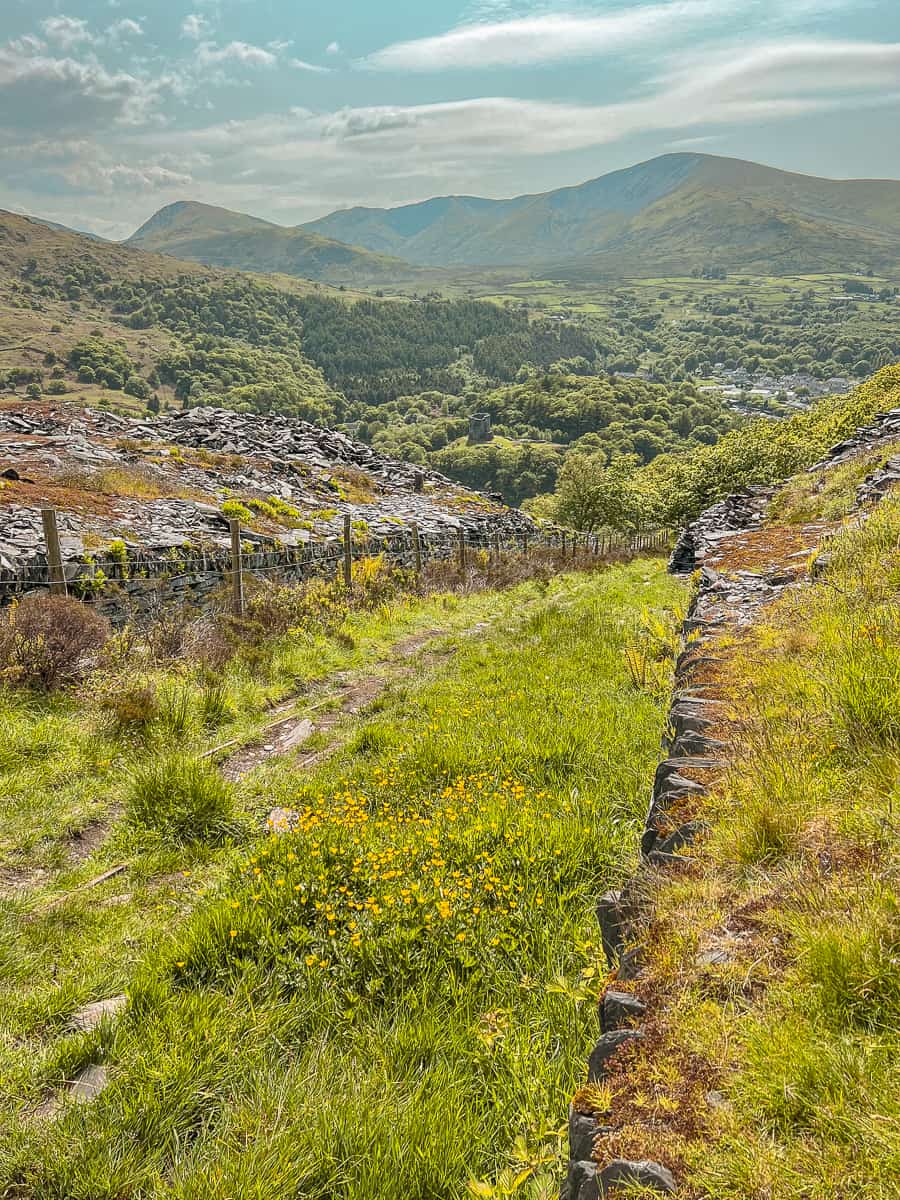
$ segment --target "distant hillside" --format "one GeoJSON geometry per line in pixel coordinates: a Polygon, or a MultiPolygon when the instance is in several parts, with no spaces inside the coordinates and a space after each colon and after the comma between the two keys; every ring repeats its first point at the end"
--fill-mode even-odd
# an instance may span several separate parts
{"type": "Polygon", "coordinates": [[[160,210],[128,239],[127,245],[209,265],[258,272],[279,273],[335,283],[375,282],[414,277],[418,272],[403,262],[298,228],[288,228],[246,215],[199,203],[182,201],[172,204],[160,210]]]}
{"type": "Polygon", "coordinates": [[[606,276],[684,274],[699,266],[768,273],[893,269],[900,266],[900,181],[836,181],[798,175],[739,160],[696,154],[671,154],[570,188],[498,201],[456,195],[390,210],[358,208],[337,212],[303,227],[308,231],[425,265],[554,265],[560,275],[606,276]]]}

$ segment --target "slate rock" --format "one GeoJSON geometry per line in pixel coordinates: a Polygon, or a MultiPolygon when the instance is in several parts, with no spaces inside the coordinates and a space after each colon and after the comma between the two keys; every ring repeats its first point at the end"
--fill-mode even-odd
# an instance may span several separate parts
{"type": "Polygon", "coordinates": [[[127,1005],[127,998],[124,994],[90,1003],[82,1007],[72,1014],[69,1023],[71,1029],[84,1032],[90,1031],[99,1026],[104,1019],[111,1019],[119,1015],[127,1005]]]}
{"type": "Polygon", "coordinates": [[[598,901],[596,907],[597,920],[600,928],[602,945],[609,965],[613,966],[618,960],[625,942],[625,932],[621,907],[622,895],[620,891],[611,891],[602,896],[598,901]]]}
{"type": "Polygon", "coordinates": [[[625,1045],[643,1040],[644,1036],[640,1030],[634,1029],[617,1029],[603,1034],[594,1046],[588,1061],[588,1080],[592,1083],[601,1082],[607,1074],[606,1065],[611,1058],[625,1045]]]}
{"type": "Polygon", "coordinates": [[[590,1160],[582,1160],[570,1163],[568,1175],[568,1200],[600,1200],[601,1194],[597,1180],[598,1164],[590,1160]]]}
{"type": "Polygon", "coordinates": [[[622,1159],[616,1159],[601,1169],[596,1176],[601,1196],[608,1196],[613,1189],[636,1185],[666,1194],[674,1192],[677,1186],[674,1176],[666,1167],[651,1161],[634,1161],[622,1159]]]}
{"type": "Polygon", "coordinates": [[[604,995],[600,1003],[600,1016],[601,1030],[606,1033],[629,1027],[632,1022],[641,1018],[646,1013],[646,1005],[632,994],[610,989],[604,995]]]}
{"type": "Polygon", "coordinates": [[[569,1156],[570,1161],[574,1162],[592,1159],[594,1144],[597,1137],[606,1132],[610,1132],[611,1127],[603,1125],[595,1115],[580,1113],[570,1105],[568,1122],[569,1156]]]}

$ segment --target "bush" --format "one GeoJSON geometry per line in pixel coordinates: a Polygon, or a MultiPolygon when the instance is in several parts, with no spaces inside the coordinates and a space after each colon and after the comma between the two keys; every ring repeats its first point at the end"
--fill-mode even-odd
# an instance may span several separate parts
{"type": "Polygon", "coordinates": [[[0,621],[0,679],[19,687],[49,691],[74,682],[82,676],[88,657],[103,647],[109,635],[109,622],[79,601],[66,597],[28,597],[12,607],[0,621]]]}
{"type": "Polygon", "coordinates": [[[110,720],[116,733],[121,734],[130,732],[143,733],[158,719],[160,708],[156,688],[150,680],[139,679],[129,683],[121,678],[109,675],[98,687],[93,699],[99,711],[110,720]]]}
{"type": "Polygon", "coordinates": [[[232,790],[216,768],[198,759],[183,755],[174,754],[155,759],[135,771],[131,779],[126,805],[126,817],[133,826],[154,831],[179,844],[201,841],[216,843],[223,841],[235,828],[232,790]]]}

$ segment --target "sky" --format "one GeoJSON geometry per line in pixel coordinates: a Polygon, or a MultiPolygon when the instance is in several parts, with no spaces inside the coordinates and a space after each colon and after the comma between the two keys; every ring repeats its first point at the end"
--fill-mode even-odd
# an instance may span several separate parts
{"type": "Polygon", "coordinates": [[[900,2],[896,0],[349,0],[0,0],[0,208],[29,213],[112,238],[125,237],[166,203],[189,198],[292,225],[353,205],[392,206],[452,193],[502,197],[574,184],[664,153],[691,151],[736,156],[806,173],[840,177],[900,177],[900,2]]]}

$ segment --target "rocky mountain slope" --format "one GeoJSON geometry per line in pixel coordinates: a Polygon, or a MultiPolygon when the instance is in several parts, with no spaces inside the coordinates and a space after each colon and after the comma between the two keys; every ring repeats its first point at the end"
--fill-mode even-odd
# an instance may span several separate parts
{"type": "Polygon", "coordinates": [[[848,270],[858,266],[893,268],[900,264],[900,181],[822,180],[729,158],[686,153],[666,155],[578,186],[503,201],[453,195],[391,210],[358,208],[337,212],[303,227],[311,232],[425,265],[565,265],[568,273],[607,275],[683,273],[707,263],[734,270],[773,272],[848,270]]]}

